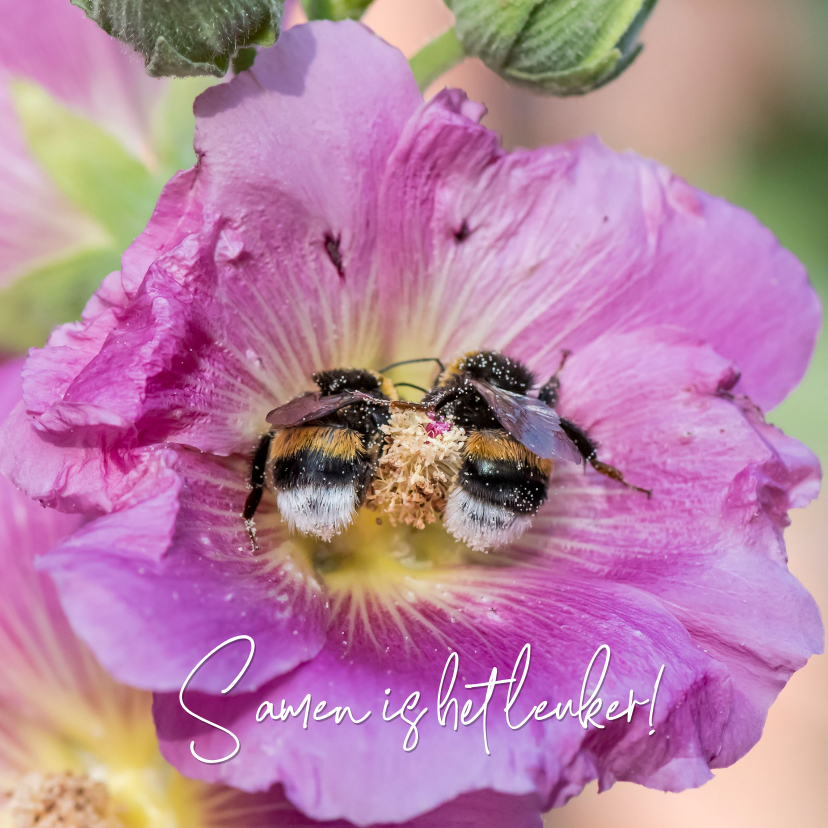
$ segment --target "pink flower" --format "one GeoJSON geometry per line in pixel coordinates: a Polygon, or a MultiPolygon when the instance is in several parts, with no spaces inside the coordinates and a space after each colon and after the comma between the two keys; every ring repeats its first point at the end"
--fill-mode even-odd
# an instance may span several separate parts
{"type": "Polygon", "coordinates": [[[489,789],[558,806],[596,776],[603,788],[624,779],[671,791],[701,784],[758,741],[768,707],[793,672],[822,647],[822,626],[813,600],[787,570],[782,532],[789,508],[805,505],[818,492],[819,466],[812,453],[762,420],[803,376],[819,328],[820,308],[802,267],[751,215],[695,190],[653,162],[611,152],[594,139],[537,151],[505,153],[479,121],[484,109],[452,89],[423,104],[403,56],[358,25],[319,23],[293,28],[246,73],[197,99],[196,167],[169,182],[147,227],[86,309],[83,322],[58,329],[25,366],[25,397],[0,434],[3,470],[41,503],[84,514],[91,521],[43,559],[76,631],[118,679],[156,691],[156,719],[165,755],[186,773],[260,792],[281,781],[291,802],[316,819],[346,818],[358,824],[408,819],[468,791],[489,789]],[[269,410],[307,388],[314,370],[340,366],[374,367],[412,357],[452,358],[477,348],[497,348],[549,378],[567,348],[559,410],[599,441],[601,458],[653,493],[649,499],[587,469],[555,467],[549,500],[520,541],[499,553],[475,557],[437,526],[421,531],[378,523],[366,512],[328,547],[288,533],[268,493],[257,515],[259,554],[253,554],[242,517],[253,453],[269,410]],[[651,724],[643,712],[600,730],[569,716],[510,730],[502,713],[506,690],[500,687],[489,711],[487,757],[479,727],[441,727],[433,707],[447,654],[459,653],[459,683],[485,682],[493,666],[507,676],[527,641],[533,654],[520,706],[578,698],[587,664],[600,644],[613,650],[603,697],[648,699],[661,665],[665,665],[651,724]],[[239,736],[239,755],[221,764],[202,764],[192,756],[225,757],[234,745],[228,736],[183,714],[176,695],[191,670],[212,649],[236,634],[254,638],[257,654],[232,693],[220,697],[245,655],[229,647],[194,676],[189,707],[239,736]],[[254,721],[262,701],[299,703],[306,695],[374,714],[362,725],[254,721]],[[401,749],[406,727],[380,719],[384,698],[396,708],[416,690],[429,708],[413,752],[401,749]]]}
{"type": "Polygon", "coordinates": [[[192,163],[190,101],[207,85],[202,81],[160,81],[146,77],[141,59],[105,33],[67,0],[0,0],[0,271],[0,347],[20,349],[46,336],[54,321],[74,317],[103,274],[118,267],[121,252],[145,226],[164,182],[177,170],[192,163]]]}

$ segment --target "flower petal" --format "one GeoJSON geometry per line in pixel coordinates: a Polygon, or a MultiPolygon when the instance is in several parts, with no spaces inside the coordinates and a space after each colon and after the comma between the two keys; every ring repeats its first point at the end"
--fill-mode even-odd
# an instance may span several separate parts
{"type": "Polygon", "coordinates": [[[727,666],[734,683],[734,697],[722,747],[712,766],[727,766],[743,755],[760,737],[768,707],[795,670],[802,667],[810,655],[822,651],[823,632],[818,609],[810,595],[788,571],[781,527],[787,525],[787,510],[804,505],[818,493],[820,470],[817,458],[802,445],[765,423],[754,406],[726,392],[735,379],[732,366],[706,346],[676,330],[655,329],[634,334],[605,336],[571,357],[562,373],[560,412],[586,428],[599,443],[599,457],[621,469],[631,482],[653,489],[651,501],[611,483],[599,486],[600,477],[591,471],[585,477],[562,469],[553,482],[555,494],[538,518],[526,543],[547,548],[554,570],[633,585],[657,597],[682,623],[700,647],[727,666]],[[642,375],[647,377],[647,396],[639,395],[642,375]]]}
{"type": "Polygon", "coordinates": [[[190,710],[234,732],[242,744],[238,756],[220,764],[203,765],[190,754],[191,741],[202,758],[221,758],[233,747],[231,738],[183,714],[177,696],[156,696],[155,716],[164,755],[185,773],[251,790],[263,790],[278,779],[295,805],[318,820],[345,817],[360,826],[378,820],[401,821],[467,791],[489,788],[513,795],[538,793],[543,805],[560,804],[599,773],[607,785],[618,775],[645,777],[679,759],[674,788],[700,784],[710,776],[707,763],[715,753],[731,695],[727,672],[694,645],[682,626],[655,602],[625,588],[578,583],[528,568],[505,576],[468,571],[467,579],[448,583],[465,597],[448,612],[410,605],[397,607],[402,616],[422,614],[433,632],[411,622],[408,647],[391,611],[371,618],[370,634],[353,626],[347,612],[333,624],[326,648],[310,662],[254,694],[220,698],[184,695],[190,710]],[[667,664],[656,707],[655,737],[649,737],[646,710],[630,723],[614,724],[608,732],[586,731],[574,714],[510,731],[504,717],[505,690],[498,688],[490,705],[487,728],[491,756],[486,755],[481,722],[453,731],[451,711],[445,727],[440,726],[435,705],[440,679],[449,652],[446,643],[460,651],[460,671],[454,697],[481,705],[484,691],[463,691],[462,683],[486,682],[493,666],[507,679],[524,644],[532,643],[530,673],[511,718],[517,724],[533,705],[546,699],[551,707],[578,697],[590,659],[602,643],[612,647],[612,664],[601,693],[606,705],[617,699],[625,709],[631,689],[639,700],[649,699],[661,664],[667,664]],[[313,721],[303,730],[302,715],[287,721],[256,721],[260,703],[271,700],[278,716],[282,698],[295,708],[309,692],[311,711],[324,700],[329,714],[335,705],[349,705],[356,719],[373,712],[363,724],[313,721]],[[382,721],[383,700],[390,700],[389,712],[396,712],[410,693],[420,691],[421,697],[409,720],[428,707],[418,726],[420,740],[412,752],[402,750],[409,724],[382,721]],[[395,653],[392,671],[382,653],[395,653]],[[428,786],[411,782],[428,778],[428,786]]]}
{"type": "Polygon", "coordinates": [[[380,207],[381,272],[384,303],[397,308],[385,326],[400,352],[425,341],[447,358],[485,345],[528,360],[546,379],[557,366],[562,348],[578,351],[606,331],[622,332],[657,324],[678,325],[707,340],[742,371],[740,389],[766,410],[779,403],[804,375],[820,327],[820,304],[801,264],[748,213],[694,189],[653,162],[608,150],[595,139],[534,151],[503,152],[495,136],[466,114],[468,103],[458,90],[447,90],[428,103],[410,123],[389,164],[380,207]]]}
{"type": "MultiPolygon", "coordinates": [[[[374,824],[373,828],[505,828],[543,828],[537,798],[533,796],[509,796],[487,790],[461,796],[433,810],[404,823],[374,824]]],[[[224,805],[213,812],[218,825],[231,825],[235,828],[262,828],[264,815],[278,814],[278,828],[354,828],[352,823],[339,820],[322,824],[303,814],[292,806],[279,786],[275,786],[268,793],[252,795],[239,792],[231,793],[229,789],[219,787],[224,805]]]]}
{"type": "MultiPolygon", "coordinates": [[[[149,227],[124,257],[123,286],[133,301],[97,355],[66,388],[64,401],[110,410],[139,429],[145,442],[175,440],[220,454],[247,451],[265,426],[264,416],[279,401],[297,393],[315,368],[349,359],[365,361],[375,339],[377,320],[363,310],[372,292],[377,192],[385,163],[420,98],[404,57],[358,24],[317,24],[290,29],[273,49],[262,51],[253,70],[205,93],[196,104],[198,167],[173,179],[164,192],[149,227]],[[337,157],[333,169],[324,159],[337,157]]],[[[53,426],[78,431],[73,417],[61,415],[53,426]]]]}
{"type": "MultiPolygon", "coordinates": [[[[19,492],[5,477],[0,477],[0,549],[3,555],[0,583],[0,657],[3,668],[0,672],[0,731],[0,767],[8,767],[15,752],[14,743],[19,734],[13,720],[24,709],[30,715],[39,717],[49,708],[50,692],[57,686],[80,686],[90,661],[86,651],[80,647],[60,609],[55,589],[47,578],[37,575],[32,565],[36,556],[45,553],[80,525],[80,518],[45,509],[19,492]]],[[[23,361],[15,360],[0,364],[0,419],[19,401],[22,391],[20,374],[23,361]]]]}
{"type": "MultiPolygon", "coordinates": [[[[54,578],[74,629],[94,650],[101,663],[121,681],[138,687],[177,690],[197,663],[216,646],[236,635],[251,635],[272,657],[256,659],[239,687],[251,689],[313,657],[325,641],[326,605],[312,573],[300,570],[287,558],[282,563],[250,557],[250,543],[241,514],[247,492],[244,482],[244,462],[237,459],[220,462],[195,452],[165,450],[166,489],[157,477],[148,496],[129,505],[121,498],[122,509],[92,521],[43,559],[41,565],[54,578]]],[[[207,670],[200,671],[190,686],[208,692],[221,692],[245,658],[228,650],[207,670]]]]}

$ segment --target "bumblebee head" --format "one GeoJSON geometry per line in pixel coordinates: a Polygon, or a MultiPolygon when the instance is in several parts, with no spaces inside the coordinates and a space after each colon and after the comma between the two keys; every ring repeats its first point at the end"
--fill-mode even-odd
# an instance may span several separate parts
{"type": "Polygon", "coordinates": [[[465,354],[450,364],[439,378],[438,385],[445,385],[455,377],[466,375],[476,379],[485,381],[496,387],[518,394],[526,394],[536,380],[530,370],[520,362],[495,351],[473,351],[465,354]]]}
{"type": "Polygon", "coordinates": [[[380,374],[365,369],[345,368],[339,368],[318,372],[313,375],[313,380],[319,388],[322,396],[329,396],[343,392],[360,391],[387,399],[397,399],[397,395],[393,385],[389,380],[380,374]]]}

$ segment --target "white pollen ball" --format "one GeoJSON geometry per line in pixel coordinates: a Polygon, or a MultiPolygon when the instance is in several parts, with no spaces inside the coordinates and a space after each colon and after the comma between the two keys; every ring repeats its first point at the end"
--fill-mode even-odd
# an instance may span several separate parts
{"type": "Polygon", "coordinates": [[[385,450],[378,463],[374,479],[366,500],[366,505],[386,512],[392,525],[402,523],[420,529],[435,521],[446,505],[448,494],[462,463],[462,451],[466,437],[464,429],[442,421],[435,421],[421,410],[393,411],[388,424],[380,427],[385,437],[385,450]]]}

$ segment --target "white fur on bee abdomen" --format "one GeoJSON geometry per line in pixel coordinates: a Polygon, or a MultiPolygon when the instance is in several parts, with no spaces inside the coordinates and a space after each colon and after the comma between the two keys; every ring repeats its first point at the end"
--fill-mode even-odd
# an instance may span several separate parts
{"type": "Polygon", "coordinates": [[[276,493],[278,509],[292,531],[314,536],[327,542],[351,523],[359,506],[356,487],[353,483],[344,485],[326,486],[304,485],[281,490],[276,493]]]}
{"type": "Polygon", "coordinates": [[[504,507],[487,504],[471,496],[459,486],[450,493],[443,515],[444,526],[454,537],[476,551],[486,551],[504,546],[514,541],[524,533],[531,523],[532,516],[518,514],[504,507]]]}

